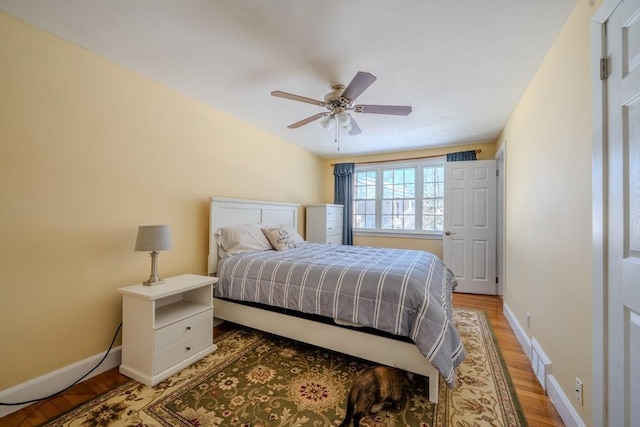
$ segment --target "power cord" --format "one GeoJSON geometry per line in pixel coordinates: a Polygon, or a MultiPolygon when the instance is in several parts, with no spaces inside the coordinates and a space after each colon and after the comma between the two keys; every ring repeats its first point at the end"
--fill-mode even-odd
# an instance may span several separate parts
{"type": "Polygon", "coordinates": [[[122,327],[122,321],[118,327],[115,333],[111,343],[106,353],[97,365],[84,375],[67,387],[48,396],[44,397],[21,402],[9,403],[0,402],[0,406],[14,406],[28,404],[33,403],[44,400],[49,399],[69,389],[77,384],[84,379],[99,367],[104,361],[111,351],[119,332],[122,327]]]}

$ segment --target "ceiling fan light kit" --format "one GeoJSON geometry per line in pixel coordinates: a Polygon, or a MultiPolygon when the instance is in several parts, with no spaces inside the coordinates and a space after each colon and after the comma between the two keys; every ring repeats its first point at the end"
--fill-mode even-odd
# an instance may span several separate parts
{"type": "Polygon", "coordinates": [[[301,102],[307,103],[327,108],[329,112],[319,113],[289,125],[288,128],[295,129],[319,119],[323,128],[330,129],[336,121],[336,134],[335,141],[338,145],[339,151],[339,134],[341,129],[351,135],[356,135],[362,132],[348,110],[357,113],[366,113],[392,115],[409,115],[412,111],[411,106],[375,105],[354,105],[354,100],[375,81],[376,77],[367,72],[358,71],[348,86],[336,85],[332,86],[332,91],[326,94],[323,101],[305,97],[280,91],[272,91],[270,95],[301,102]]]}

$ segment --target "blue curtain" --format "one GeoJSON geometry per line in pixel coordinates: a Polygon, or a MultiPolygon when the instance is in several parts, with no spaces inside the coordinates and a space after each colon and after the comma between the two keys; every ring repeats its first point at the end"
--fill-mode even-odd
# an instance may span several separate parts
{"type": "Polygon", "coordinates": [[[464,151],[452,153],[448,153],[446,157],[447,162],[448,161],[464,161],[477,160],[476,152],[475,150],[472,150],[468,151],[464,151]]]}
{"type": "Polygon", "coordinates": [[[334,164],[334,176],[335,180],[334,193],[334,204],[344,205],[343,222],[343,245],[353,245],[353,239],[352,215],[353,201],[353,179],[355,167],[355,163],[334,164]]]}

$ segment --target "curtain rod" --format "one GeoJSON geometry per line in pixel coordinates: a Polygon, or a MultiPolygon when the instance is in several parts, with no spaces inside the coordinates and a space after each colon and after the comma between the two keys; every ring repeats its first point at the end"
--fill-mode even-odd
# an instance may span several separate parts
{"type": "MultiPolygon", "coordinates": [[[[417,160],[430,158],[441,157],[446,156],[446,152],[445,154],[432,155],[415,157],[400,159],[399,159],[380,160],[376,161],[356,162],[355,164],[361,165],[362,164],[373,164],[380,163],[393,162],[411,160],[417,160]]],[[[476,154],[480,154],[482,151],[481,149],[477,149],[475,150],[476,154]]],[[[334,162],[333,164],[332,162],[331,167],[335,166],[334,162]]]]}

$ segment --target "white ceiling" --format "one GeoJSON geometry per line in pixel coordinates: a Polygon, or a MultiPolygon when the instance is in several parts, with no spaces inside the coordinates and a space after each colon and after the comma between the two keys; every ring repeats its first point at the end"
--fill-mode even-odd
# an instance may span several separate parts
{"type": "Polygon", "coordinates": [[[0,9],[134,71],[325,158],[416,149],[495,140],[574,7],[575,0],[25,0],[0,0],[0,9]],[[379,78],[356,101],[365,104],[411,105],[414,110],[408,117],[353,113],[362,133],[356,136],[341,135],[339,153],[334,142],[334,132],[325,130],[317,121],[297,129],[287,129],[287,125],[325,110],[317,106],[270,96],[271,91],[278,90],[321,100],[334,83],[348,84],[357,71],[367,71],[379,78]]]}

